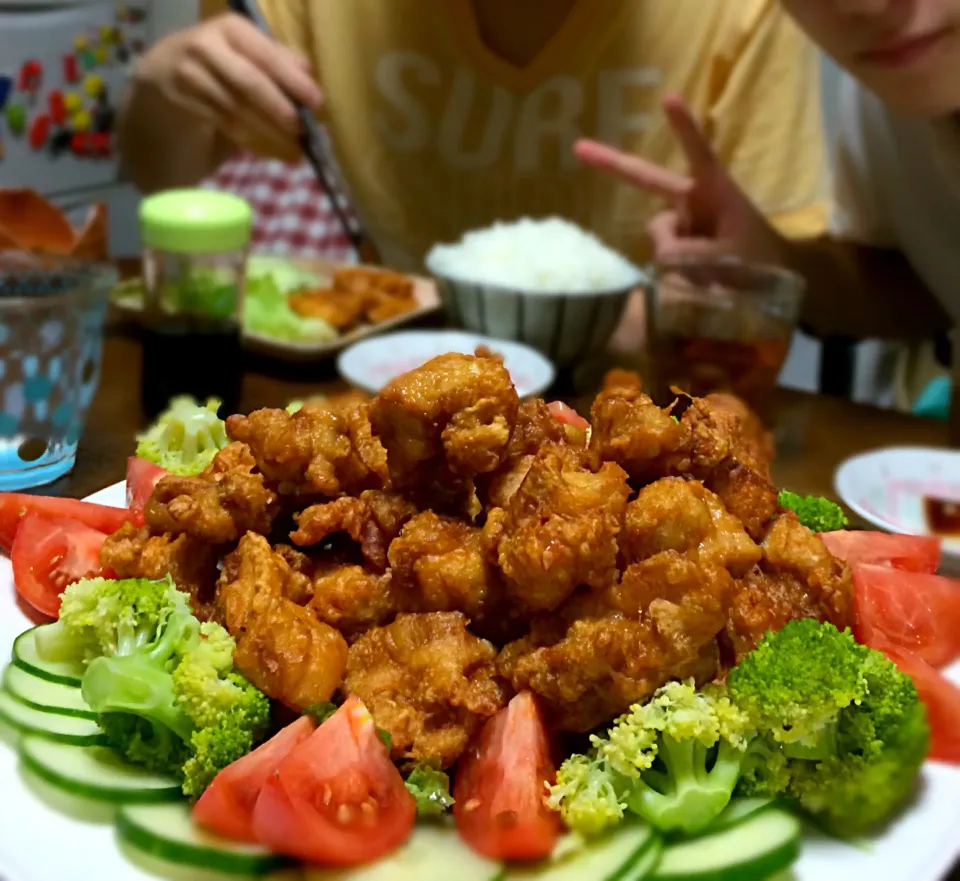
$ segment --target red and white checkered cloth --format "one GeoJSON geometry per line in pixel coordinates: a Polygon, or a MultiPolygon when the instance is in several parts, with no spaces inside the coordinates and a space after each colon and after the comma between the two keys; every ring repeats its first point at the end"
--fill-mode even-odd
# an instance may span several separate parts
{"type": "MultiPolygon", "coordinates": [[[[204,182],[205,187],[233,193],[247,200],[254,209],[253,247],[257,253],[313,258],[319,257],[354,263],[357,257],[331,206],[329,194],[323,189],[311,167],[304,161],[297,165],[289,165],[274,159],[265,159],[246,152],[225,162],[211,178],[204,182]]],[[[348,208],[348,216],[354,217],[348,208]]]]}

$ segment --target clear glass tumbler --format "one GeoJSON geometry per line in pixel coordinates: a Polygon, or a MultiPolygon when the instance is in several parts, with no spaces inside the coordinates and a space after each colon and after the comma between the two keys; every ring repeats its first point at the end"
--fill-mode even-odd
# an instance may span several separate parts
{"type": "Polygon", "coordinates": [[[672,386],[697,397],[718,391],[736,394],[763,416],[788,352],[800,313],[806,283],[799,275],[779,267],[747,263],[731,257],[684,258],[656,265],[647,293],[647,378],[653,398],[663,405],[673,400],[672,386]]]}
{"type": "Polygon", "coordinates": [[[55,257],[12,252],[0,254],[0,492],[44,486],[72,470],[85,418],[99,383],[104,323],[111,290],[117,279],[116,270],[106,265],[79,262],[55,257]]]}

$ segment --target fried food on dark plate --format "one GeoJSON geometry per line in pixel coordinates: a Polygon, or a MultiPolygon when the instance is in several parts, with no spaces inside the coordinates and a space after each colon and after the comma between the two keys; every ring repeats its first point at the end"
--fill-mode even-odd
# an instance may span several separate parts
{"type": "Polygon", "coordinates": [[[309,608],[299,605],[288,597],[302,595],[304,589],[296,582],[306,576],[292,568],[281,553],[275,552],[263,536],[249,533],[241,539],[236,551],[226,558],[218,589],[217,600],[224,626],[236,640],[235,665],[242,674],[268,696],[298,711],[329,700],[340,685],[347,659],[347,643],[336,629],[320,621],[309,608]]]}
{"type": "Polygon", "coordinates": [[[308,403],[292,414],[280,409],[257,410],[248,416],[235,415],[226,419],[227,432],[231,439],[247,444],[260,471],[275,484],[281,494],[319,494],[333,498],[342,493],[358,493],[365,489],[382,488],[387,476],[386,452],[372,433],[368,413],[369,406],[364,402],[338,408],[308,403]]]}
{"type": "Polygon", "coordinates": [[[467,619],[458,612],[400,615],[391,625],[371,629],[350,647],[345,685],[347,694],[359,696],[373,716],[376,724],[390,734],[392,758],[405,763],[431,761],[446,769],[456,761],[485,720],[505,706],[508,694],[496,675],[496,647],[467,631],[467,619]]]}
{"type": "Polygon", "coordinates": [[[266,484],[263,475],[256,470],[256,462],[248,447],[241,443],[231,443],[217,453],[209,467],[197,477],[164,476],[157,484],[145,508],[145,520],[153,534],[189,535],[214,545],[235,542],[248,531],[264,534],[269,532],[279,511],[278,496],[266,484]]]}

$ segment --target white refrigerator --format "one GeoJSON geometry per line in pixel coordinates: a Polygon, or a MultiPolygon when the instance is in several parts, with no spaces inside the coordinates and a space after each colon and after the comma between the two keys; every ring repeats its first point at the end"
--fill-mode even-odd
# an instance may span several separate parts
{"type": "Polygon", "coordinates": [[[56,0],[0,0],[0,187],[28,187],[36,190],[70,212],[73,220],[81,223],[92,203],[106,202],[109,213],[109,246],[111,256],[127,256],[139,253],[136,215],[139,198],[136,189],[120,180],[114,132],[117,114],[131,67],[140,53],[165,34],[198,21],[198,0],[56,0]]]}

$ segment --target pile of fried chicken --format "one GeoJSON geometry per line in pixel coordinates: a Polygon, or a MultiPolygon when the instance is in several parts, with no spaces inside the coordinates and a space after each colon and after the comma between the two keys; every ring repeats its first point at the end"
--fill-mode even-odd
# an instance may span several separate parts
{"type": "Polygon", "coordinates": [[[452,766],[477,730],[519,690],[534,692],[553,731],[587,732],[610,721],[672,679],[718,679],[765,634],[794,618],[813,617],[844,627],[852,623],[852,590],[849,572],[793,514],[780,509],[768,469],[772,451],[753,414],[737,399],[721,395],[679,399],[664,410],[642,392],[639,376],[612,372],[592,406],[589,431],[559,422],[541,399],[521,402],[501,359],[483,353],[443,355],[388,384],[376,398],[310,403],[294,414],[273,408],[228,418],[229,443],[199,477],[164,477],[155,488],[142,530],[128,525],[105,542],[101,560],[120,577],[172,578],[190,594],[199,617],[220,621],[237,640],[236,666],[268,696],[298,710],[344,695],[358,695],[390,738],[394,760],[452,766]]]}
{"type": "Polygon", "coordinates": [[[414,282],[410,277],[390,270],[361,267],[343,267],[335,272],[328,288],[302,291],[289,296],[289,307],[302,317],[322,320],[341,332],[351,330],[361,323],[377,324],[418,309],[414,282]]]}

